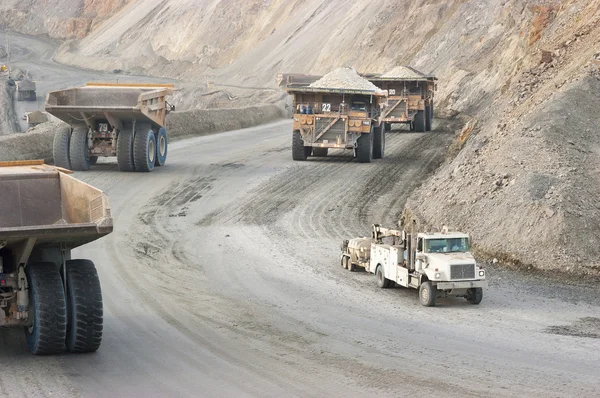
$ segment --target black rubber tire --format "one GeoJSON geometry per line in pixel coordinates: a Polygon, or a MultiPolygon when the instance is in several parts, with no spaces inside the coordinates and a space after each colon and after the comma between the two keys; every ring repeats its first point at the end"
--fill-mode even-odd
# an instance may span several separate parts
{"type": "Polygon", "coordinates": [[[28,101],[37,101],[37,97],[35,92],[32,92],[29,94],[28,101]]]}
{"type": "Polygon", "coordinates": [[[71,170],[71,165],[69,151],[71,136],[71,129],[68,127],[59,129],[55,134],[53,142],[53,151],[54,165],[60,167],[71,170]]]}
{"type": "Polygon", "coordinates": [[[435,288],[430,281],[426,281],[421,284],[419,288],[419,299],[422,305],[428,307],[435,306],[436,302],[437,292],[435,288]]]}
{"type": "Polygon", "coordinates": [[[313,147],[312,152],[313,156],[318,157],[326,157],[328,154],[328,148],[321,148],[313,147]]]}
{"type": "Polygon", "coordinates": [[[358,161],[361,163],[371,163],[373,159],[373,133],[366,133],[368,134],[363,133],[357,140],[357,149],[356,149],[358,161]]]}
{"type": "Polygon", "coordinates": [[[383,288],[388,288],[390,285],[390,280],[386,278],[385,277],[383,270],[383,266],[379,265],[378,265],[376,269],[375,273],[377,284],[378,287],[383,288]]]}
{"type": "Polygon", "coordinates": [[[163,127],[159,129],[156,139],[156,151],[155,166],[163,166],[166,162],[167,155],[168,151],[168,137],[166,129],[163,127]]]}
{"type": "Polygon", "coordinates": [[[76,127],[72,132],[69,151],[71,164],[71,169],[75,171],[85,171],[89,170],[91,166],[90,157],[88,153],[87,141],[88,129],[87,127],[76,127]]]}
{"type": "Polygon", "coordinates": [[[387,132],[391,131],[391,123],[385,123],[384,126],[384,131],[387,132]]]}
{"type": "Polygon", "coordinates": [[[97,351],[101,345],[103,330],[103,308],[101,286],[94,263],[89,260],[70,260],[66,262],[67,268],[67,317],[66,346],[68,351],[74,353],[84,353],[97,351]]]}
{"type": "Polygon", "coordinates": [[[373,127],[373,159],[381,159],[384,157],[385,147],[385,134],[383,126],[373,127]]]}
{"type": "Polygon", "coordinates": [[[356,264],[352,263],[351,259],[349,259],[348,262],[348,267],[347,267],[350,272],[354,272],[356,269],[356,264]]]}
{"type": "Polygon", "coordinates": [[[117,160],[118,166],[120,171],[131,172],[135,171],[135,167],[133,159],[133,135],[132,131],[128,130],[120,131],[117,140],[117,160]]]}
{"type": "Polygon", "coordinates": [[[421,110],[417,112],[417,113],[414,120],[414,127],[416,132],[424,132],[425,130],[425,111],[421,110]]]}
{"type": "Polygon", "coordinates": [[[425,131],[431,131],[431,128],[433,124],[433,110],[431,106],[431,104],[430,104],[425,107],[425,131]]]}
{"type": "Polygon", "coordinates": [[[430,102],[429,106],[428,107],[428,116],[427,123],[426,128],[427,126],[427,131],[429,131],[433,130],[433,121],[434,117],[433,102],[430,102]]]}
{"type": "Polygon", "coordinates": [[[409,123],[409,130],[411,131],[415,131],[415,126],[414,122],[415,121],[409,123]]]}
{"type": "Polygon", "coordinates": [[[155,166],[156,152],[156,138],[153,130],[149,130],[145,132],[139,131],[135,133],[133,149],[133,157],[136,172],[149,172],[153,170],[155,166]]]}
{"type": "Polygon", "coordinates": [[[483,296],[483,289],[481,288],[473,288],[469,289],[468,294],[466,298],[469,302],[476,305],[481,303],[483,296]]]}
{"type": "Polygon", "coordinates": [[[293,160],[302,161],[306,160],[312,151],[312,147],[308,147],[304,146],[304,142],[301,135],[299,131],[293,131],[292,150],[292,154],[293,160]]]}
{"type": "Polygon", "coordinates": [[[17,101],[23,101],[23,92],[17,92],[17,101]]]}
{"type": "Polygon", "coordinates": [[[37,263],[28,265],[25,269],[29,288],[29,297],[34,326],[25,329],[27,343],[31,352],[36,355],[49,355],[61,353],[64,349],[67,324],[67,314],[63,283],[57,267],[52,263],[37,263]]]}
{"type": "Polygon", "coordinates": [[[348,257],[344,256],[345,257],[342,257],[341,261],[341,265],[343,269],[347,269],[348,267],[348,257]]]}

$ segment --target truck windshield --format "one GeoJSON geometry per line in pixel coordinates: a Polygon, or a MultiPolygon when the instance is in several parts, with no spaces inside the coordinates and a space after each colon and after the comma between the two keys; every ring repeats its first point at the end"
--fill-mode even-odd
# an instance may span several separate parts
{"type": "Polygon", "coordinates": [[[467,252],[469,249],[468,238],[445,238],[441,239],[429,239],[425,240],[425,253],[438,253],[461,252],[467,252]]]}

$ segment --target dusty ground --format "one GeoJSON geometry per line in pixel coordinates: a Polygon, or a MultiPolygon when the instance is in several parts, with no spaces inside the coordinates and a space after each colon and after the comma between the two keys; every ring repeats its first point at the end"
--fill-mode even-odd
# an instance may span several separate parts
{"type": "Polygon", "coordinates": [[[402,394],[461,396],[593,396],[600,388],[596,361],[600,344],[595,333],[600,303],[594,287],[560,285],[490,267],[490,286],[480,307],[459,299],[443,300],[437,308],[426,308],[417,303],[416,291],[397,288],[386,291],[376,288],[374,277],[363,272],[350,273],[339,266],[339,246],[343,238],[366,234],[371,222],[394,223],[405,200],[419,181],[441,161],[453,135],[438,125],[434,133],[391,132],[388,137],[385,160],[360,165],[345,153],[301,163],[292,161],[289,146],[291,124],[287,120],[268,126],[198,138],[173,144],[167,166],[146,175],[117,172],[115,163],[106,163],[76,176],[105,190],[110,196],[116,226],[114,234],[76,251],[76,256],[93,258],[99,268],[105,300],[106,321],[104,345],[96,355],[37,358],[28,355],[21,330],[0,331],[0,362],[13,364],[0,373],[0,391],[8,395],[37,396],[197,396],[199,390],[209,396],[398,396],[397,380],[413,380],[402,385],[402,394]]]}

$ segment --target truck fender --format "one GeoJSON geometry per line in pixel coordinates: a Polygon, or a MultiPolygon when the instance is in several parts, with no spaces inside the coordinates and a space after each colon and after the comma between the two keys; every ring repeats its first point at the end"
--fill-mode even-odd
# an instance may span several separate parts
{"type": "Polygon", "coordinates": [[[435,280],[435,273],[437,273],[433,270],[428,268],[426,268],[422,270],[422,273],[420,278],[426,278],[422,281],[431,280],[435,280]]]}

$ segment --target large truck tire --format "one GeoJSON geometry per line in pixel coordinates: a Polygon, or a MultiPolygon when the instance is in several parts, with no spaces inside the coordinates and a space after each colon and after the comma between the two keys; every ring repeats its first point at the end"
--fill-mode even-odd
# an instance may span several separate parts
{"type": "Polygon", "coordinates": [[[391,123],[385,123],[384,126],[384,131],[387,132],[391,131],[391,123]]]}
{"type": "Polygon", "coordinates": [[[103,308],[101,286],[94,263],[89,260],[70,260],[66,262],[67,268],[66,276],[67,282],[67,317],[66,346],[68,351],[74,353],[84,353],[97,351],[101,345],[103,329],[103,308]]]}
{"type": "Polygon", "coordinates": [[[91,165],[90,158],[88,152],[88,127],[76,127],[73,131],[71,137],[69,154],[70,152],[71,169],[75,171],[86,171],[90,169],[91,165]]]}
{"type": "Polygon", "coordinates": [[[373,127],[373,159],[381,159],[384,157],[385,145],[385,134],[383,126],[373,127]]]}
{"type": "Polygon", "coordinates": [[[26,327],[25,331],[27,343],[31,352],[36,355],[45,355],[58,354],[64,350],[67,324],[67,314],[63,283],[57,267],[52,263],[37,263],[28,265],[25,269],[28,283],[30,305],[32,309],[33,323],[31,327],[26,327]]]}
{"type": "Polygon", "coordinates": [[[29,96],[28,100],[31,101],[36,101],[37,99],[36,92],[34,91],[30,93],[29,96]]]}
{"type": "Polygon", "coordinates": [[[306,160],[312,151],[312,147],[304,146],[304,142],[301,135],[299,131],[293,131],[292,150],[293,160],[301,161],[306,160]]]}
{"type": "Polygon", "coordinates": [[[423,110],[419,110],[415,116],[414,123],[414,128],[416,132],[424,132],[426,127],[425,124],[425,111],[423,110]]]}
{"type": "Polygon", "coordinates": [[[156,155],[155,166],[163,166],[166,162],[167,155],[168,149],[168,138],[166,129],[163,127],[159,129],[156,140],[157,141],[156,150],[156,155]]]}
{"type": "Polygon", "coordinates": [[[385,278],[383,266],[379,265],[378,265],[376,269],[375,274],[377,282],[377,286],[381,288],[389,288],[390,284],[391,281],[389,279],[385,278]]]}
{"type": "Polygon", "coordinates": [[[468,290],[466,300],[473,304],[480,304],[482,300],[483,296],[483,289],[481,288],[472,288],[468,290]]]}
{"type": "Polygon", "coordinates": [[[124,130],[119,133],[117,140],[117,160],[118,166],[120,171],[131,172],[135,171],[135,167],[133,157],[133,132],[129,130],[124,130]]]}
{"type": "Polygon", "coordinates": [[[318,148],[314,147],[312,151],[313,156],[318,157],[326,157],[328,154],[328,148],[318,148]]]}
{"type": "Polygon", "coordinates": [[[53,152],[54,164],[59,167],[71,170],[71,164],[70,160],[69,151],[71,136],[71,129],[68,127],[64,127],[57,131],[54,136],[53,145],[53,152]]]}
{"type": "Polygon", "coordinates": [[[429,109],[428,115],[427,126],[427,131],[429,131],[433,130],[434,109],[434,107],[433,102],[432,100],[429,104],[428,111],[429,109]]]}
{"type": "Polygon", "coordinates": [[[419,299],[422,305],[430,307],[431,306],[435,306],[437,294],[436,288],[432,284],[429,280],[421,284],[419,288],[419,299]]]}
{"type": "Polygon", "coordinates": [[[23,92],[19,91],[17,93],[17,101],[23,101],[24,96],[23,92]]]}
{"type": "Polygon", "coordinates": [[[373,133],[369,133],[365,134],[363,132],[357,141],[357,158],[360,163],[371,163],[373,158],[373,133]]]}
{"type": "Polygon", "coordinates": [[[433,116],[433,108],[431,103],[425,107],[426,112],[425,127],[426,131],[430,131],[432,130],[433,116]]]}
{"type": "Polygon", "coordinates": [[[156,156],[156,139],[154,131],[149,130],[146,132],[139,131],[135,133],[133,148],[133,155],[135,170],[139,172],[149,172],[153,170],[155,166],[156,156]]]}

